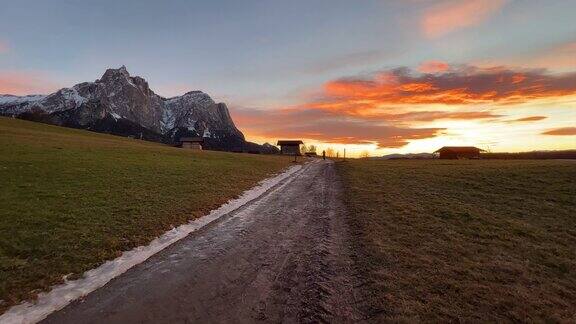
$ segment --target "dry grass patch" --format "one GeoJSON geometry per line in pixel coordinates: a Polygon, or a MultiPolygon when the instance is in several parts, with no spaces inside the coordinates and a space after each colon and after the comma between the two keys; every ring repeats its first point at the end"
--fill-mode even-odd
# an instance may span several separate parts
{"type": "Polygon", "coordinates": [[[337,164],[343,179],[352,228],[356,236],[360,267],[365,271],[369,289],[367,293],[372,320],[413,321],[554,321],[569,322],[576,319],[576,161],[439,161],[352,161],[337,164]]]}

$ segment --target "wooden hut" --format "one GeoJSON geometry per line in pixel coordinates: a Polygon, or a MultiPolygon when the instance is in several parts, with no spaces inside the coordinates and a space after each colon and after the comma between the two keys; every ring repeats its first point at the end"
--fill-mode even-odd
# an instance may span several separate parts
{"type": "Polygon", "coordinates": [[[440,159],[480,159],[480,154],[483,150],[476,147],[463,147],[445,146],[438,150],[433,153],[438,154],[440,159]]]}
{"type": "Polygon", "coordinates": [[[277,144],[281,147],[280,152],[281,150],[281,154],[290,155],[295,155],[299,156],[302,155],[300,148],[300,146],[304,143],[300,140],[279,140],[277,144]]]}
{"type": "Polygon", "coordinates": [[[180,140],[181,147],[186,149],[201,150],[202,150],[203,141],[203,137],[181,137],[180,140]]]}

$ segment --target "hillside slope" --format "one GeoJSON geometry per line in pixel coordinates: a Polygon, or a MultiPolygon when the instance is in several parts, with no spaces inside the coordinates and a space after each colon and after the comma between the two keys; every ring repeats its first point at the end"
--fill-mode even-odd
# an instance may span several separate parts
{"type": "Polygon", "coordinates": [[[71,274],[77,275],[117,256],[120,252],[148,242],[153,238],[172,227],[204,214],[251,187],[264,178],[285,168],[291,161],[279,156],[256,155],[184,150],[156,143],[0,117],[0,234],[0,306],[0,310],[25,298],[32,297],[39,291],[61,281],[64,275],[71,274]]]}

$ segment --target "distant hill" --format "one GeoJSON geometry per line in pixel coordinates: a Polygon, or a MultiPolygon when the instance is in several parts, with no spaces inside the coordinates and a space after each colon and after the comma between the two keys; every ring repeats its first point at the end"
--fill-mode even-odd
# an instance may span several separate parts
{"type": "Polygon", "coordinates": [[[576,150],[558,150],[556,151],[533,151],[529,152],[507,153],[482,153],[481,156],[484,159],[576,159],[576,150]]]}
{"type": "MultiPolygon", "coordinates": [[[[505,152],[495,153],[481,153],[481,158],[484,159],[576,159],[576,150],[554,150],[550,151],[536,151],[512,153],[505,152]]],[[[431,153],[409,153],[407,154],[391,154],[378,157],[371,157],[368,159],[379,160],[390,160],[413,159],[433,159],[437,157],[431,153]]]]}
{"type": "Polygon", "coordinates": [[[386,155],[379,157],[372,157],[369,159],[384,160],[407,159],[431,159],[435,156],[431,153],[409,153],[407,154],[392,154],[386,155]]]}
{"type": "Polygon", "coordinates": [[[48,95],[34,95],[24,96],[0,95],[0,115],[8,116],[67,127],[86,129],[98,132],[139,138],[147,140],[168,143],[177,143],[180,137],[200,136],[204,138],[205,148],[216,150],[267,153],[273,153],[277,151],[276,147],[263,146],[245,141],[244,134],[235,126],[225,103],[215,103],[209,95],[201,91],[191,91],[177,97],[165,98],[156,94],[150,89],[146,80],[137,76],[131,76],[124,66],[117,69],[107,69],[101,78],[93,82],[84,82],[69,88],[64,88],[48,95]]]}

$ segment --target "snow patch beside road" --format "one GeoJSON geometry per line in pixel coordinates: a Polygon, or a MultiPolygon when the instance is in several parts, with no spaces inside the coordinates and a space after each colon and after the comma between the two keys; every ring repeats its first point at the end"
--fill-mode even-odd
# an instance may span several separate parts
{"type": "Polygon", "coordinates": [[[85,272],[82,278],[77,280],[67,281],[60,285],[53,287],[51,291],[39,294],[35,302],[26,302],[12,307],[0,316],[0,323],[14,324],[37,323],[53,312],[62,309],[71,302],[88,294],[106,284],[111,280],[125,272],[134,266],[141,263],[170,245],[182,239],[191,233],[256,199],[265,193],[277,184],[293,175],[302,168],[300,164],[291,167],[286,171],[276,176],[262,181],[255,187],[244,192],[239,198],[231,200],[209,214],[172,229],[154,240],[148,246],[141,246],[129,251],[124,252],[121,256],[111,261],[107,261],[99,267],[85,272]]]}

